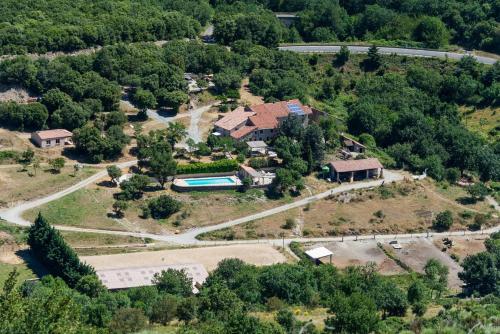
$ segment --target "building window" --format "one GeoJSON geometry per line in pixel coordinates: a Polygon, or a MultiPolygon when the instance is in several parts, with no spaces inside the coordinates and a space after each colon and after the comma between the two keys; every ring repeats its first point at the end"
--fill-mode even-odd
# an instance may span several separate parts
{"type": "Polygon", "coordinates": [[[55,141],[57,145],[60,144],[60,139],[56,139],[55,141]]]}
{"type": "Polygon", "coordinates": [[[261,135],[264,131],[262,130],[260,130],[261,135]]]}
{"type": "Polygon", "coordinates": [[[46,143],[46,145],[50,145],[51,144],[51,140],[47,140],[46,143]]]}

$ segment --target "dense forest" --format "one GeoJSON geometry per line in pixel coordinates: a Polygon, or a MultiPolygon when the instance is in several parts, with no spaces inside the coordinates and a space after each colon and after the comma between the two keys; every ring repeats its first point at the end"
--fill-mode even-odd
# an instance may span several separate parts
{"type": "Polygon", "coordinates": [[[445,1],[435,0],[416,1],[412,0],[397,1],[375,0],[298,0],[290,1],[268,0],[210,0],[215,7],[215,31],[219,41],[224,42],[230,40],[245,39],[265,45],[273,45],[276,39],[289,42],[304,42],[371,41],[419,47],[439,48],[451,43],[470,49],[479,49],[500,53],[500,3],[496,0],[449,0],[445,1]],[[287,33],[275,28],[270,15],[261,15],[260,25],[249,25],[245,16],[256,12],[255,7],[256,3],[273,12],[296,12],[298,17],[287,33]],[[233,9],[230,11],[226,10],[227,6],[233,9]]]}
{"type": "MultiPolygon", "coordinates": [[[[341,270],[329,265],[316,266],[306,259],[294,264],[286,263],[260,267],[247,264],[237,259],[222,260],[201,287],[198,295],[192,294],[192,280],[183,272],[170,269],[154,275],[153,285],[114,292],[106,291],[91,268],[82,266],[74,252],[67,246],[58,231],[47,224],[40,215],[30,229],[28,241],[38,258],[49,268],[54,276],[45,276],[39,281],[17,282],[17,272],[12,272],[0,293],[0,333],[134,333],[152,326],[164,326],[175,323],[168,332],[189,334],[228,333],[294,334],[299,333],[392,333],[406,331],[432,333],[493,333],[499,311],[498,282],[500,235],[494,234],[485,241],[486,251],[466,258],[463,263],[464,269],[460,276],[468,285],[463,295],[473,294],[478,298],[468,301],[447,295],[448,268],[436,260],[428,260],[423,274],[410,273],[394,277],[380,276],[372,265],[353,267],[341,270]],[[324,324],[300,321],[295,315],[297,309],[307,310],[326,309],[324,324]],[[429,307],[440,310],[437,314],[423,317],[429,307]]],[[[302,257],[300,247],[293,246],[302,257]]]]}
{"type": "MultiPolygon", "coordinates": [[[[234,43],[232,50],[216,45],[207,45],[194,41],[173,41],[161,47],[151,44],[117,45],[104,48],[95,54],[60,57],[52,61],[36,60],[21,57],[0,62],[0,80],[5,83],[22,86],[39,95],[40,103],[21,105],[10,103],[0,104],[0,118],[3,124],[15,129],[33,130],[49,127],[64,127],[77,132],[77,146],[83,153],[90,153],[85,147],[97,141],[103,152],[93,152],[89,160],[113,159],[128,140],[120,128],[127,119],[117,109],[123,87],[127,87],[131,101],[141,110],[159,107],[176,108],[187,100],[187,90],[183,72],[214,74],[214,92],[223,99],[238,96],[237,90],[243,77],[249,75],[251,91],[269,101],[298,98],[317,107],[331,115],[320,122],[321,134],[317,138],[325,137],[327,148],[337,145],[337,132],[344,130],[361,137],[369,146],[382,148],[380,157],[388,167],[404,167],[420,172],[426,169],[437,180],[443,179],[453,169],[477,172],[483,180],[498,180],[500,176],[500,147],[497,128],[487,134],[472,133],[463,125],[460,108],[475,108],[496,107],[500,104],[500,65],[487,66],[479,64],[470,56],[458,62],[439,60],[381,56],[374,47],[367,56],[352,56],[345,50],[334,57],[313,55],[303,55],[271,49],[244,41],[234,43]],[[110,135],[102,139],[100,128],[110,135]]],[[[302,141],[301,134],[288,136],[302,141]]]]}
{"type": "Polygon", "coordinates": [[[124,0],[73,1],[65,0],[52,1],[4,0],[0,9],[0,54],[42,53],[49,51],[71,51],[88,47],[107,45],[123,42],[135,42],[197,37],[202,27],[213,21],[215,27],[214,36],[219,43],[230,44],[238,40],[246,40],[266,46],[276,46],[282,42],[342,42],[365,41],[419,47],[440,48],[452,43],[468,49],[478,49],[500,53],[500,5],[498,0],[431,0],[419,1],[411,0],[397,1],[375,0],[296,0],[290,1],[268,0],[142,0],[138,1],[124,0]],[[285,27],[275,16],[273,12],[297,12],[298,19],[289,27],[285,27]]]}
{"type": "Polygon", "coordinates": [[[210,6],[203,0],[182,0],[156,1],[106,0],[89,1],[81,0],[61,0],[57,1],[45,0],[38,1],[22,0],[5,0],[0,7],[0,54],[27,53],[25,52],[43,53],[49,51],[71,51],[88,47],[113,44],[119,42],[127,42],[150,41],[181,38],[195,38],[200,31],[201,25],[205,25],[210,18],[212,11],[210,6]]]}

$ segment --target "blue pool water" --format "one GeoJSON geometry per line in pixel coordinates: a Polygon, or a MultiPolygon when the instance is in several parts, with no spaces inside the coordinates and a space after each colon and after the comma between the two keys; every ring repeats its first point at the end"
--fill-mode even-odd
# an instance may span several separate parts
{"type": "Polygon", "coordinates": [[[185,182],[190,186],[201,186],[220,185],[233,185],[236,183],[235,182],[232,178],[228,177],[214,177],[210,178],[200,178],[184,179],[185,182]]]}

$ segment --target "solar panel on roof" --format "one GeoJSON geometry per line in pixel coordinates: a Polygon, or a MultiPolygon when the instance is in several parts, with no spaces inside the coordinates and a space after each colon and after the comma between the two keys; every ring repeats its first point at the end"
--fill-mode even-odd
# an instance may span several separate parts
{"type": "Polygon", "coordinates": [[[300,106],[296,104],[288,104],[287,106],[291,113],[293,113],[299,115],[304,115],[305,113],[301,106],[300,106]]]}

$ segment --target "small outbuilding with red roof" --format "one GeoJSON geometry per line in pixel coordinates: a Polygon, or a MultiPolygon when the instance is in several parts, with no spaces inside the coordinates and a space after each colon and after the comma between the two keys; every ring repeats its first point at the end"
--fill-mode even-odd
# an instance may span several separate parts
{"type": "Polygon", "coordinates": [[[73,133],[65,129],[51,129],[53,130],[36,131],[31,134],[31,140],[38,146],[42,148],[54,147],[59,146],[63,146],[68,143],[69,143],[73,135],[73,133]]]}

